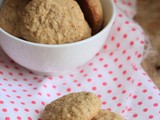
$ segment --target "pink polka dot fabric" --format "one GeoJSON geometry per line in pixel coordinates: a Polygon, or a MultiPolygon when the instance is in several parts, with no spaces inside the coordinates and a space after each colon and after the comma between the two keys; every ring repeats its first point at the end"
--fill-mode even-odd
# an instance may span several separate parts
{"type": "Polygon", "coordinates": [[[94,58],[84,65],[73,71],[67,74],[56,76],[51,77],[45,76],[39,76],[34,74],[28,70],[18,65],[8,58],[4,52],[0,49],[0,120],[40,120],[42,113],[44,109],[45,105],[58,98],[66,94],[74,92],[85,91],[89,91],[94,93],[101,99],[102,103],[102,108],[107,109],[120,114],[127,120],[160,120],[160,92],[145,72],[140,65],[143,56],[145,39],[145,35],[142,30],[139,26],[132,18],[135,14],[135,0],[114,0],[117,7],[117,16],[110,33],[108,38],[106,38],[106,42],[100,51],[94,58]]]}

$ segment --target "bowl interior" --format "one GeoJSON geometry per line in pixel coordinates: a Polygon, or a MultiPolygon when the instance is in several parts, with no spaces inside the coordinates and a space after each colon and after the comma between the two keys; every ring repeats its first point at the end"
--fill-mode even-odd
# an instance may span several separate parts
{"type": "MultiPolygon", "coordinates": [[[[0,27],[0,31],[8,36],[9,36],[15,40],[21,42],[22,42],[29,45],[43,47],[66,47],[75,45],[84,44],[87,42],[91,41],[95,38],[97,38],[101,36],[103,32],[104,33],[106,28],[107,30],[109,25],[110,26],[111,26],[115,18],[115,15],[116,13],[114,4],[112,0],[101,0],[103,10],[104,16],[104,21],[102,30],[98,33],[93,36],[81,41],[71,43],[65,44],[53,44],[55,45],[47,44],[43,44],[35,43],[20,39],[21,38],[17,38],[8,33],[2,29],[0,27]]],[[[0,0],[0,9],[2,5],[4,1],[5,0],[0,0]]]]}
{"type": "MultiPolygon", "coordinates": [[[[110,7],[112,6],[108,5],[110,6],[107,5],[108,1],[107,3],[108,0],[99,0],[101,1],[104,14],[104,17],[112,16],[111,15],[113,11],[111,12],[112,11],[108,12],[107,13],[109,13],[111,14],[106,16],[106,15],[106,8],[108,11],[108,7],[110,7]]],[[[104,19],[104,25],[102,26],[106,26],[108,21],[111,19],[104,19]]],[[[0,0],[0,9],[2,5],[4,1],[5,0],[0,0]]]]}

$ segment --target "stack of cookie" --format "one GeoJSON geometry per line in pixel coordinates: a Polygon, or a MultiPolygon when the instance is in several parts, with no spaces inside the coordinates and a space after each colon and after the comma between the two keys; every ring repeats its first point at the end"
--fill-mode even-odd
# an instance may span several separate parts
{"type": "Polygon", "coordinates": [[[42,120],[124,120],[121,116],[115,113],[111,112],[107,110],[101,110],[101,102],[99,98],[94,94],[90,92],[80,92],[78,93],[72,93],[64,96],[52,102],[46,106],[42,116],[42,120]]]}
{"type": "Polygon", "coordinates": [[[76,0],[78,1],[72,0],[23,0],[23,2],[20,0],[5,0],[0,10],[0,27],[9,33],[17,37],[22,38],[28,41],[37,43],[48,44],[62,44],[80,41],[92,36],[100,31],[102,27],[103,15],[103,13],[102,8],[100,0],[76,0]]]}

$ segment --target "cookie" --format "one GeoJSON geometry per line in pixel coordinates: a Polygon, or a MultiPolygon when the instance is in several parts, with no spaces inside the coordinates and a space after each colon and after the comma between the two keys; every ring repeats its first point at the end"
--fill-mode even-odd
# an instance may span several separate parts
{"type": "Polygon", "coordinates": [[[7,32],[17,37],[21,37],[20,31],[19,28],[19,23],[22,9],[28,4],[30,0],[23,0],[23,3],[22,0],[4,0],[4,2],[0,10],[0,27],[6,31],[7,32]]]}
{"type": "Polygon", "coordinates": [[[92,35],[96,34],[97,33],[101,30],[103,21],[103,13],[102,6],[100,0],[76,0],[80,6],[85,16],[85,18],[89,24],[92,30],[92,35]]]}
{"type": "Polygon", "coordinates": [[[115,113],[111,112],[107,110],[101,110],[96,117],[95,117],[91,120],[124,120],[121,116],[115,113]]]}
{"type": "Polygon", "coordinates": [[[80,8],[78,4],[75,0],[32,0],[25,8],[23,12],[22,19],[21,32],[24,38],[29,41],[37,43],[48,44],[62,44],[76,42],[82,40],[91,36],[91,30],[89,26],[84,17],[83,13],[80,8]]]}
{"type": "Polygon", "coordinates": [[[95,95],[93,93],[87,92],[80,92],[78,93],[72,93],[64,96],[54,101],[46,106],[42,116],[42,120],[90,120],[95,116],[97,115],[100,110],[101,106],[101,102],[99,98],[95,95]]]}

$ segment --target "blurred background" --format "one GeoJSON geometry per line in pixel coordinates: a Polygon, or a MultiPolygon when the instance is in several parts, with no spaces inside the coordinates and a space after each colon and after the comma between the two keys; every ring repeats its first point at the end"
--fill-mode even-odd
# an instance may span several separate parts
{"type": "Polygon", "coordinates": [[[144,69],[155,83],[160,90],[160,0],[137,0],[137,13],[134,19],[141,25],[145,32],[148,36],[149,43],[146,45],[151,45],[150,49],[151,50],[147,51],[147,54],[142,63],[142,66],[144,69]]]}

